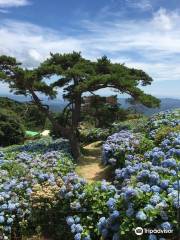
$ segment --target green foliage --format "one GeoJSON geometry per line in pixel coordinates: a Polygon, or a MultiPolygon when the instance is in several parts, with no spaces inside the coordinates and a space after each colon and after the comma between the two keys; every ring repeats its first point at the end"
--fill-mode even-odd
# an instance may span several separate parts
{"type": "MultiPolygon", "coordinates": [[[[61,112],[58,112],[54,113],[54,118],[57,122],[61,123],[61,126],[66,127],[64,126],[70,125],[70,120],[71,122],[70,116],[68,116],[68,114],[66,110],[65,110],[61,112]]],[[[47,129],[50,129],[51,136],[57,138],[62,137],[62,136],[61,132],[57,131],[56,125],[55,127],[54,125],[49,123],[49,128],[47,129]]]]}
{"type": "MultiPolygon", "coordinates": [[[[80,139],[82,143],[89,143],[97,141],[102,141],[106,140],[108,136],[114,133],[118,132],[122,130],[131,130],[134,132],[142,132],[142,134],[145,130],[146,120],[146,118],[136,118],[138,119],[134,119],[128,120],[115,122],[110,125],[110,127],[106,128],[96,128],[92,126],[85,123],[85,124],[82,129],[81,127],[80,134],[80,139]]],[[[148,144],[151,148],[152,146],[152,141],[149,140],[144,137],[144,142],[141,143],[147,145],[147,149],[148,149],[148,144]],[[145,143],[146,141],[147,140],[147,143],[145,143]]],[[[143,144],[142,146],[144,148],[146,148],[143,144]]]]}
{"type": "Polygon", "coordinates": [[[2,146],[6,146],[14,144],[22,143],[24,139],[25,135],[24,127],[21,122],[17,115],[12,112],[5,110],[1,110],[0,115],[0,145],[2,146]]]}
{"type": "Polygon", "coordinates": [[[10,178],[13,177],[22,177],[26,175],[27,171],[27,169],[21,164],[19,164],[15,162],[8,161],[6,162],[3,164],[2,164],[1,168],[2,170],[6,170],[7,171],[10,178]]]}
{"type": "Polygon", "coordinates": [[[180,125],[175,126],[177,127],[167,126],[161,126],[156,133],[155,137],[155,141],[158,145],[161,141],[162,143],[162,140],[166,138],[166,135],[167,137],[169,133],[174,132],[180,132],[180,125]]]}
{"type": "Polygon", "coordinates": [[[143,132],[145,131],[146,123],[146,118],[142,117],[143,118],[138,118],[127,120],[120,122],[119,121],[115,122],[111,125],[111,133],[117,132],[125,129],[128,130],[133,130],[133,132],[143,132]]]}
{"type": "Polygon", "coordinates": [[[19,119],[20,119],[22,124],[24,125],[26,129],[35,130],[42,130],[46,122],[46,116],[40,111],[39,110],[36,105],[28,103],[23,103],[4,97],[0,97],[0,108],[8,110],[14,112],[14,114],[18,115],[19,119]]]}
{"type": "Polygon", "coordinates": [[[85,105],[83,108],[81,116],[84,121],[90,121],[94,123],[95,127],[99,128],[100,126],[101,128],[110,126],[114,121],[119,120],[123,121],[123,120],[127,119],[128,111],[119,107],[119,105],[117,102],[117,96],[111,96],[114,101],[115,102],[110,103],[108,102],[106,97],[102,97],[97,95],[93,95],[89,97],[89,102],[88,100],[87,104],[85,100],[85,105]]]}
{"type": "Polygon", "coordinates": [[[23,120],[25,125],[27,129],[34,130],[43,130],[46,122],[46,118],[45,114],[44,114],[40,111],[39,111],[38,107],[34,105],[26,104],[27,105],[23,107],[27,109],[24,110],[24,114],[22,116],[22,120],[23,120]]]}
{"type": "Polygon", "coordinates": [[[109,129],[97,128],[96,128],[90,127],[92,128],[87,128],[80,131],[80,138],[81,142],[86,143],[90,143],[92,142],[105,140],[109,135],[110,133],[109,129]]]}
{"type": "Polygon", "coordinates": [[[148,151],[152,149],[154,148],[152,147],[155,147],[153,140],[151,140],[147,138],[144,136],[142,136],[142,138],[140,140],[138,148],[138,153],[143,154],[148,151]]]}

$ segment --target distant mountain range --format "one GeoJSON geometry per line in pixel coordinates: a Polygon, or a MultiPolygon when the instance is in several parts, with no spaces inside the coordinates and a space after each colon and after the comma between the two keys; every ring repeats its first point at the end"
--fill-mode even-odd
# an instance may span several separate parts
{"type": "MultiPolygon", "coordinates": [[[[148,116],[152,115],[152,114],[160,112],[160,111],[171,110],[176,108],[180,108],[180,99],[165,98],[161,98],[161,104],[159,108],[148,108],[144,106],[141,104],[132,105],[128,103],[126,98],[122,98],[118,99],[118,103],[119,102],[121,107],[127,109],[127,108],[131,108],[135,110],[136,112],[144,114],[148,116]]],[[[57,101],[55,102],[50,102],[49,105],[51,110],[56,112],[59,111],[60,111],[65,107],[66,103],[62,101],[57,102],[57,101]]]]}
{"type": "MultiPolygon", "coordinates": [[[[170,110],[177,108],[180,108],[180,99],[166,98],[160,98],[161,102],[161,104],[159,108],[148,108],[144,106],[141,104],[131,105],[127,102],[127,98],[119,98],[118,101],[120,104],[122,108],[131,108],[135,110],[136,112],[146,114],[144,115],[148,115],[148,116],[161,111],[170,110]]],[[[43,102],[49,105],[51,110],[55,112],[61,111],[67,104],[68,103],[62,100],[63,99],[57,100],[58,99],[49,101],[47,99],[43,102]]],[[[28,99],[22,96],[18,96],[14,95],[13,97],[11,96],[5,96],[17,101],[22,102],[30,101],[30,99],[28,99]]],[[[4,95],[3,97],[5,97],[4,95]]]]}
{"type": "Polygon", "coordinates": [[[142,113],[148,116],[161,111],[170,110],[177,108],[180,108],[180,99],[166,98],[160,98],[161,102],[160,107],[158,108],[148,108],[142,105],[143,104],[130,105],[127,101],[127,99],[124,99],[122,98],[118,100],[121,105],[121,107],[126,108],[132,108],[139,113],[142,113]]]}

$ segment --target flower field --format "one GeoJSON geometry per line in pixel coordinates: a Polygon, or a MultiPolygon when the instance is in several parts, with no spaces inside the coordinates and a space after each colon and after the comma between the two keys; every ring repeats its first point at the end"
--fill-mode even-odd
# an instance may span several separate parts
{"type": "Polygon", "coordinates": [[[142,131],[127,130],[125,129],[113,134],[106,139],[102,147],[102,163],[111,166],[114,172],[114,178],[111,183],[105,181],[88,183],[74,172],[75,165],[70,153],[68,141],[62,139],[54,140],[48,138],[26,143],[25,145],[2,148],[0,152],[0,235],[4,239],[16,239],[17,235],[27,237],[34,235],[47,235],[54,239],[62,239],[66,233],[66,239],[85,240],[95,240],[146,239],[151,240],[178,239],[178,231],[180,216],[178,216],[180,197],[180,120],[180,110],[156,114],[143,124],[142,131]],[[149,229],[157,229],[161,230],[159,234],[148,233],[138,237],[133,230],[138,227],[149,229]]]}

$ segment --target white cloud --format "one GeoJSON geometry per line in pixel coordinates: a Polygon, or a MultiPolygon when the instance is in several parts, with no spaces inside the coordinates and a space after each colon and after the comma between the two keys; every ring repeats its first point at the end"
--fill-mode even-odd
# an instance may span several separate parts
{"type": "Polygon", "coordinates": [[[144,20],[133,20],[121,19],[110,22],[96,22],[84,21],[81,26],[83,30],[80,35],[73,36],[64,34],[60,31],[55,31],[51,29],[41,27],[33,24],[11,21],[5,21],[0,23],[0,54],[4,54],[14,56],[28,67],[36,66],[43,60],[48,57],[50,52],[60,52],[62,53],[76,51],[81,51],[84,57],[94,59],[105,54],[114,61],[125,62],[128,66],[140,68],[146,71],[157,81],[170,80],[180,80],[180,61],[179,57],[180,51],[180,14],[178,11],[170,12],[161,8],[160,10],[153,14],[152,18],[144,20]]]}
{"type": "Polygon", "coordinates": [[[34,59],[36,61],[41,61],[42,59],[42,57],[40,53],[35,49],[30,49],[28,52],[29,56],[33,58],[31,59],[34,59]]]}
{"type": "Polygon", "coordinates": [[[0,7],[6,8],[11,7],[17,7],[24,6],[29,4],[29,0],[0,0],[0,7]]]}
{"type": "Polygon", "coordinates": [[[180,19],[179,16],[180,15],[176,12],[169,12],[165,9],[161,8],[158,12],[154,14],[154,17],[152,22],[154,25],[155,26],[162,30],[171,30],[176,27],[177,24],[180,19]]]}
{"type": "Polygon", "coordinates": [[[13,56],[24,63],[28,67],[36,66],[39,62],[48,57],[50,52],[70,52],[74,50],[82,50],[79,40],[75,39],[71,37],[61,35],[57,32],[47,28],[42,28],[33,24],[25,23],[10,21],[5,21],[0,27],[0,36],[1,34],[0,43],[0,54],[4,54],[13,56]]]}
{"type": "Polygon", "coordinates": [[[127,7],[128,6],[132,8],[136,8],[142,11],[145,11],[152,10],[152,5],[150,1],[151,0],[137,0],[139,1],[135,0],[126,0],[127,7]]]}
{"type": "Polygon", "coordinates": [[[161,9],[154,14],[152,19],[148,20],[120,20],[115,22],[111,22],[107,24],[100,24],[89,22],[85,22],[87,28],[94,38],[90,38],[91,42],[95,44],[97,49],[104,50],[114,51],[133,50],[142,50],[143,52],[152,51],[157,54],[157,50],[159,54],[171,53],[169,54],[180,52],[180,37],[179,39],[180,31],[180,15],[177,13],[168,14],[167,11],[161,9]]]}
{"type": "Polygon", "coordinates": [[[180,51],[180,14],[178,11],[170,12],[164,9],[161,9],[152,15],[152,19],[142,20],[117,20],[114,22],[110,22],[104,25],[90,22],[85,23],[89,32],[92,37],[87,39],[87,44],[93,49],[100,54],[103,53],[109,53],[110,57],[116,59],[122,59],[127,65],[141,68],[147,71],[156,80],[168,80],[172,79],[176,80],[180,80],[180,67],[179,69],[180,61],[179,57],[180,51]]]}

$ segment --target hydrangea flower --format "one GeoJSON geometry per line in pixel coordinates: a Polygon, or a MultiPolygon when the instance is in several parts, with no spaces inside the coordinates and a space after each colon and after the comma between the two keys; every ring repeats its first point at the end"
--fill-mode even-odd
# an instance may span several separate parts
{"type": "Polygon", "coordinates": [[[172,225],[168,222],[164,222],[161,224],[161,228],[164,230],[171,230],[172,229],[172,225]]]}
{"type": "Polygon", "coordinates": [[[147,218],[146,214],[141,210],[137,212],[136,215],[136,219],[143,221],[145,221],[147,218]]]}
{"type": "Polygon", "coordinates": [[[157,240],[158,239],[156,235],[154,234],[150,234],[148,238],[148,240],[157,240]]]}
{"type": "Polygon", "coordinates": [[[74,236],[74,240],[81,240],[81,235],[82,234],[78,233],[74,236]]]}
{"type": "Polygon", "coordinates": [[[73,217],[70,216],[66,218],[66,221],[69,226],[73,225],[75,222],[73,217]]]}
{"type": "Polygon", "coordinates": [[[113,198],[110,198],[107,202],[107,207],[108,205],[109,209],[113,210],[115,206],[116,202],[117,201],[113,198]]]}

